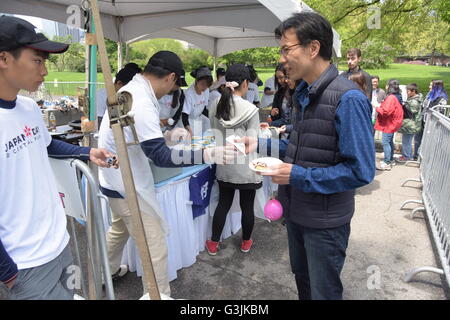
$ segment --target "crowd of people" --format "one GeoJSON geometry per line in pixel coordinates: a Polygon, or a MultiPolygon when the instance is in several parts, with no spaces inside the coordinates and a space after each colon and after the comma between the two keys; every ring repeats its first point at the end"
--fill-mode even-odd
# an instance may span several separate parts
{"type": "MultiPolygon", "coordinates": [[[[254,224],[254,205],[256,190],[262,187],[263,174],[279,185],[277,198],[282,203],[287,230],[290,260],[300,299],[342,299],[343,288],[340,276],[345,260],[351,220],[355,210],[355,189],[370,183],[375,174],[374,130],[382,131],[384,156],[380,169],[389,170],[394,163],[394,132],[403,133],[402,161],[416,158],[427,110],[446,103],[448,99],[441,80],[431,82],[429,92],[423,100],[416,84],[406,85],[406,97],[402,96],[399,81],[392,79],[387,82],[386,91],[379,88],[379,77],[369,75],[360,67],[361,50],[354,48],[347,52],[349,70],[340,74],[332,61],[333,32],[330,23],[318,13],[305,12],[296,14],[281,23],[274,33],[280,44],[280,60],[273,77],[265,81],[262,99],[257,88],[263,84],[252,65],[236,64],[216,70],[215,80],[209,67],[202,66],[189,73],[196,80],[187,88],[183,63],[174,52],[160,51],[152,55],[143,69],[131,62],[116,74],[114,85],[117,91],[131,93],[136,135],[140,143],[128,145],[130,163],[159,291],[169,297],[167,230],[166,221],[156,198],[153,176],[148,159],[161,167],[182,167],[202,163],[215,164],[220,197],[212,222],[211,238],[204,243],[208,254],[215,255],[219,252],[222,231],[236,191],[240,194],[242,237],[240,249],[244,254],[251,250],[254,224]],[[216,133],[216,146],[197,150],[171,148],[170,142],[191,139],[209,129],[216,133]],[[259,157],[278,155],[283,162],[262,174],[249,169],[248,162],[259,157]],[[277,128],[277,137],[261,138],[260,131],[269,127],[277,128]],[[270,108],[270,115],[261,123],[260,110],[270,108]],[[240,137],[231,143],[227,140],[231,135],[240,137]],[[245,153],[235,146],[240,143],[244,145],[245,153]]],[[[22,88],[34,92],[47,74],[45,62],[49,55],[66,52],[68,45],[50,41],[34,31],[34,26],[18,18],[1,16],[0,21],[1,34],[0,57],[0,136],[7,150],[0,157],[0,180],[11,182],[0,186],[0,195],[5,209],[0,216],[0,281],[5,283],[13,299],[71,299],[74,291],[67,286],[67,267],[72,264],[63,208],[61,207],[47,156],[75,157],[98,164],[101,192],[108,197],[112,213],[112,224],[107,235],[108,256],[113,279],[124,275],[128,268],[120,265],[123,249],[129,237],[138,237],[131,222],[131,215],[118,162],[111,165],[104,160],[118,153],[109,119],[105,89],[97,92],[99,149],[74,146],[53,139],[49,136],[36,103],[17,94],[22,88]],[[22,201],[25,194],[31,201],[22,201]]],[[[130,127],[124,129],[127,143],[135,140],[130,127]]],[[[148,289],[143,277],[144,291],[148,289]]]]}

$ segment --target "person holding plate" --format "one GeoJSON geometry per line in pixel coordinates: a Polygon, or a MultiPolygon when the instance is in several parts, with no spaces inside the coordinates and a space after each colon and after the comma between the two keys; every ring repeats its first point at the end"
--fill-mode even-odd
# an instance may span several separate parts
{"type": "MultiPolygon", "coordinates": [[[[219,201],[213,217],[211,240],[206,241],[206,249],[210,255],[217,255],[220,239],[228,212],[232,206],[235,190],[240,190],[240,204],[242,212],[242,218],[241,222],[243,231],[241,247],[242,252],[249,252],[253,242],[251,238],[254,224],[254,203],[256,192],[262,185],[262,177],[251,171],[247,164],[238,162],[235,164],[217,165],[216,176],[219,187],[219,201]]],[[[243,136],[245,134],[256,138],[259,127],[259,114],[256,106],[242,97],[248,92],[250,75],[247,67],[242,64],[234,64],[227,69],[225,76],[226,82],[220,99],[211,106],[210,112],[211,128],[220,131],[221,136],[228,139],[231,135],[243,136]]],[[[250,160],[256,158],[256,151],[247,155],[250,160]]],[[[216,140],[217,144],[224,142],[216,140]]]]}
{"type": "MultiPolygon", "coordinates": [[[[261,173],[272,177],[273,182],[279,184],[278,199],[283,204],[283,214],[286,221],[291,267],[294,274],[300,300],[342,300],[343,288],[340,276],[345,260],[350,230],[350,223],[355,210],[355,189],[368,184],[373,180],[375,173],[375,154],[371,120],[372,108],[369,99],[353,82],[339,75],[337,68],[331,63],[333,43],[333,32],[330,23],[319,14],[311,12],[302,12],[295,14],[280,24],[275,33],[280,42],[280,60],[286,67],[289,78],[294,81],[303,79],[297,87],[295,93],[300,109],[287,145],[284,141],[280,141],[280,153],[283,163],[272,167],[270,172],[261,173]]],[[[256,144],[254,138],[246,138],[242,141],[246,144],[247,151],[252,150],[256,144]]]]}

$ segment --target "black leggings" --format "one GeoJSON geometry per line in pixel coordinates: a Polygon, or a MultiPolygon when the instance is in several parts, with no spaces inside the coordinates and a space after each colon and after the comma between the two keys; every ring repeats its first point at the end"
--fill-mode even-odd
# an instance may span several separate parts
{"type": "MultiPolygon", "coordinates": [[[[212,226],[212,234],[211,241],[219,242],[226,220],[227,215],[232,205],[235,192],[235,188],[228,188],[219,186],[219,202],[214,214],[212,226]]],[[[249,189],[247,190],[239,190],[240,194],[240,205],[242,212],[241,222],[243,233],[243,240],[250,240],[254,224],[254,202],[256,191],[255,189],[249,189]]]]}

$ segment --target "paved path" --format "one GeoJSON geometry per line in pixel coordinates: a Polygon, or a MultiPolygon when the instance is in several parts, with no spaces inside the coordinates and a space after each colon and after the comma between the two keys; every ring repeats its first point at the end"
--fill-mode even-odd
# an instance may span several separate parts
{"type": "MultiPolygon", "coordinates": [[[[400,206],[404,200],[420,198],[420,190],[413,187],[399,187],[406,178],[419,176],[418,168],[398,165],[391,171],[382,172],[378,171],[375,180],[369,185],[358,190],[356,198],[356,212],[351,225],[351,233],[346,261],[342,274],[344,289],[344,299],[352,300],[357,299],[380,300],[402,299],[439,300],[450,298],[449,291],[442,276],[432,273],[424,273],[417,275],[414,282],[406,283],[401,279],[407,272],[416,267],[423,266],[438,266],[430,238],[426,219],[419,213],[416,219],[411,220],[409,216],[410,210],[399,210],[400,206]]],[[[186,299],[257,299],[266,300],[283,299],[290,300],[297,299],[296,285],[290,270],[287,243],[286,229],[280,222],[270,223],[257,218],[253,235],[255,244],[250,253],[244,254],[239,251],[240,233],[225,240],[217,256],[211,257],[204,251],[197,257],[197,261],[193,266],[178,271],[178,278],[171,282],[172,297],[186,299]]],[[[141,295],[142,287],[140,279],[132,272],[115,282],[117,299],[138,299],[141,295]]],[[[0,299],[5,297],[5,290],[0,287],[0,299]]],[[[413,208],[417,205],[411,204],[406,208],[413,208]]],[[[411,182],[409,186],[418,186],[411,182]]]]}

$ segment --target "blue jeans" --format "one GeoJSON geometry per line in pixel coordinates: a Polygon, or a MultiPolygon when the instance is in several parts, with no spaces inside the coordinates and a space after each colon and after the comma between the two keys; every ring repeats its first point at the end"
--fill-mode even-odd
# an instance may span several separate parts
{"type": "Polygon", "coordinates": [[[383,131],[382,136],[382,142],[384,154],[384,162],[388,164],[394,160],[393,156],[394,152],[394,140],[393,142],[394,133],[384,133],[383,131]]]}
{"type": "Polygon", "coordinates": [[[410,160],[413,158],[412,147],[412,143],[414,136],[414,134],[408,134],[402,133],[402,155],[409,160],[410,160]]]}
{"type": "Polygon", "coordinates": [[[350,230],[350,223],[336,228],[322,229],[317,229],[309,228],[287,221],[287,227],[290,259],[292,271],[294,273],[300,301],[301,300],[342,300],[343,287],[340,276],[345,260],[350,230]]]}

